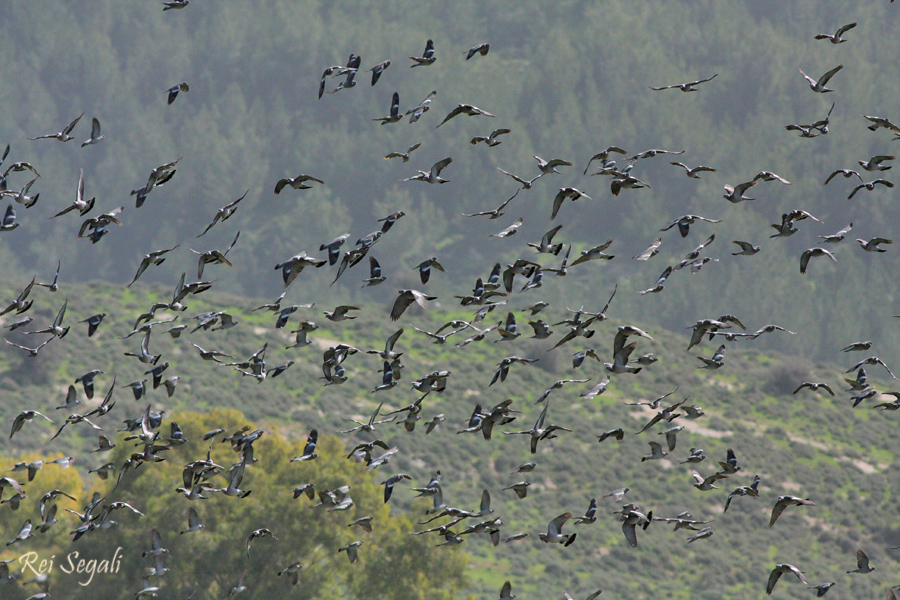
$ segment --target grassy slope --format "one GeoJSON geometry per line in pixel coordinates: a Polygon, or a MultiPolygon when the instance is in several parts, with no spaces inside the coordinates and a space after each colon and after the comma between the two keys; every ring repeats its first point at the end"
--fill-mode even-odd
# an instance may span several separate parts
{"type": "MultiPolygon", "coordinates": [[[[578,340],[548,354],[551,343],[523,339],[495,345],[496,334],[461,351],[451,344],[436,346],[411,327],[433,330],[446,320],[472,314],[443,308],[405,315],[398,324],[406,329],[397,346],[405,366],[402,383],[389,392],[369,393],[380,381],[379,358],[360,353],[348,359],[345,385],[324,387],[319,380],[322,348],[337,339],[363,349],[378,349],[398,325],[387,320],[385,305],[366,305],[357,320],[334,324],[321,317],[320,306],[300,312],[321,324],[309,348],[285,350],[288,329],[275,330],[272,313],[248,313],[254,302],[209,292],[192,300],[186,315],[227,308],[241,323],[228,332],[199,332],[174,340],[155,332],[150,345],[181,379],[173,399],[158,390],[150,394],[154,407],[201,410],[224,407],[241,409],[248,418],[301,438],[313,426],[329,434],[348,427],[347,417],[364,420],[381,399],[394,409],[417,399],[407,382],[434,369],[452,370],[448,391],[424,400],[424,420],[443,412],[448,421],[427,437],[419,426],[412,435],[393,423],[379,426],[380,437],[402,451],[374,475],[378,481],[396,472],[408,471],[416,484],[424,484],[434,469],[441,469],[447,503],[474,510],[483,488],[491,491],[495,513],[504,519],[503,535],[529,530],[531,538],[494,548],[480,535],[461,546],[471,557],[470,590],[478,596],[494,594],[506,578],[523,597],[569,592],[577,598],[601,586],[611,597],[758,597],[775,562],[789,562],[802,568],[814,583],[834,581],[857,597],[870,596],[892,583],[897,566],[886,547],[897,542],[894,456],[899,450],[893,431],[894,414],[872,411],[867,404],[852,410],[844,392],[836,398],[806,391],[793,396],[789,392],[803,380],[827,381],[836,389],[843,368],[755,352],[753,342],[727,343],[726,366],[714,373],[697,369],[696,355],[710,356],[717,343],[705,342],[686,354],[686,337],[650,329],[655,341],[641,340],[636,355],[651,351],[661,359],[636,376],[615,376],[606,393],[588,402],[577,395],[603,376],[603,367],[591,361],[573,372],[569,354],[589,343],[603,357],[609,355],[616,326],[615,303],[591,340],[578,340]],[[529,429],[542,408],[533,402],[556,378],[593,378],[590,384],[571,384],[551,394],[550,421],[574,430],[540,444],[536,457],[529,454],[527,437],[459,435],[477,401],[486,408],[508,397],[523,414],[507,430],[529,429]],[[639,436],[634,434],[653,413],[624,403],[651,399],[679,387],[672,400],[688,397],[707,412],[699,421],[676,420],[685,426],[671,460],[640,462],[661,426],[639,436]],[[611,511],[620,507],[603,495],[623,485],[631,488],[628,498],[658,516],[672,516],[685,510],[712,524],[714,537],[685,546],[688,534],[658,522],[639,534],[640,548],[629,548],[611,511]],[[245,358],[267,341],[269,367],[290,359],[297,362],[280,377],[261,383],[201,360],[190,342],[245,358]],[[693,446],[703,448],[709,458],[696,469],[710,475],[728,447],[734,449],[744,470],[719,484],[722,490],[701,492],[692,488],[689,467],[677,464],[693,446]],[[535,538],[551,518],[567,510],[580,515],[594,496],[599,500],[598,522],[577,527],[579,540],[569,548],[545,546],[535,538]],[[767,527],[769,511],[780,493],[815,499],[815,508],[789,508],[772,530],[767,527]],[[541,358],[534,366],[514,365],[506,382],[487,387],[499,359],[510,354],[541,358]],[[721,514],[728,489],[749,483],[756,472],[762,477],[761,498],[736,498],[727,514],[721,514]],[[879,570],[868,576],[843,574],[855,566],[855,548],[864,547],[879,570]],[[501,488],[525,477],[533,483],[523,501],[501,488]],[[625,441],[596,444],[597,433],[624,426],[625,441]],[[534,459],[538,469],[526,476],[510,474],[519,464],[534,459]]],[[[121,355],[138,347],[139,337],[118,341],[157,290],[120,291],[112,285],[69,286],[67,322],[75,327],[68,337],[48,345],[37,360],[24,358],[13,348],[1,350],[0,421],[8,424],[21,408],[35,408],[61,421],[53,407],[62,402],[67,384],[92,367],[106,371],[97,381],[97,396],[102,398],[115,372],[119,386],[141,377],[142,365],[121,355]],[[76,322],[99,310],[111,315],[92,340],[76,322]]],[[[92,432],[74,427],[49,444],[55,426],[34,422],[2,446],[5,454],[70,452],[81,458],[95,441],[92,432]]],[[[139,415],[144,404],[134,402],[128,390],[119,388],[115,394],[118,404],[104,425],[139,415]]],[[[35,321],[51,319],[63,297],[37,293],[35,321]]],[[[392,501],[394,510],[422,512],[427,505],[400,488],[392,501]]],[[[804,598],[809,592],[785,577],[775,595],[804,598]]],[[[21,517],[3,518],[3,535],[11,539],[21,517]]],[[[558,306],[541,313],[549,323],[564,317],[558,306]]],[[[79,460],[83,471],[93,466],[92,457],[79,460]]],[[[346,436],[348,445],[371,436],[346,436]]],[[[870,378],[882,378],[879,368],[869,368],[870,378]]],[[[528,320],[517,311],[520,328],[528,320]]]]}

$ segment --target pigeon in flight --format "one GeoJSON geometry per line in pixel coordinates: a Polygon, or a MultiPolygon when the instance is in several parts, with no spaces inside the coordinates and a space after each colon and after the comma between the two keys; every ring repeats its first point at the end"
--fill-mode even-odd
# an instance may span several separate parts
{"type": "Polygon", "coordinates": [[[283,178],[278,181],[274,189],[275,195],[279,194],[285,186],[289,186],[294,189],[309,189],[313,186],[306,185],[306,182],[311,181],[324,185],[324,181],[312,176],[304,174],[301,174],[293,178],[283,178]]]}
{"type": "MultiPolygon", "coordinates": [[[[182,82],[174,86],[173,86],[167,90],[167,104],[170,105],[174,102],[180,92],[188,93],[189,89],[189,86],[187,82],[182,82]]],[[[176,8],[180,8],[183,6],[179,6],[176,8]]],[[[181,4],[180,2],[177,4],[181,4]]]]}
{"type": "Polygon", "coordinates": [[[789,495],[779,496],[773,508],[769,524],[769,527],[772,527],[784,511],[789,506],[813,506],[817,505],[813,501],[789,495]]]}
{"type": "Polygon", "coordinates": [[[489,147],[493,147],[502,143],[498,138],[501,135],[510,134],[511,130],[507,128],[499,128],[494,130],[487,136],[475,136],[470,140],[470,144],[473,145],[483,142],[489,147]]]}
{"type": "Polygon", "coordinates": [[[95,198],[91,198],[90,200],[84,200],[84,171],[81,169],[79,179],[76,190],[76,199],[67,207],[50,218],[58,217],[73,210],[78,210],[80,215],[83,216],[93,208],[95,202],[95,198]]]}
{"type": "Polygon", "coordinates": [[[857,549],[856,555],[857,559],[857,568],[846,573],[857,573],[868,574],[876,569],[870,565],[869,558],[863,550],[857,549]]]}
{"type": "Polygon", "coordinates": [[[549,523],[547,533],[539,533],[538,536],[541,541],[545,543],[561,543],[566,547],[572,544],[576,540],[577,533],[565,534],[562,533],[562,528],[567,521],[573,517],[572,512],[566,512],[556,517],[549,523]]]}
{"type": "Polygon", "coordinates": [[[249,192],[249,188],[242,196],[230,203],[218,209],[212,221],[200,235],[196,236],[198,238],[204,235],[214,226],[219,222],[223,222],[231,217],[237,209],[237,205],[244,199],[249,192]]]}
{"type": "Polygon", "coordinates": [[[452,162],[452,157],[448,157],[435,163],[428,172],[419,170],[416,175],[399,180],[403,182],[408,181],[422,181],[433,184],[436,183],[446,183],[449,181],[440,177],[440,172],[452,162]]]}
{"type": "Polygon", "coordinates": [[[659,91],[669,89],[677,88],[684,92],[693,92],[697,91],[696,86],[714,79],[718,74],[715,74],[708,78],[690,82],[670,85],[659,87],[651,87],[649,88],[655,91],[659,91]]]}
{"type": "Polygon", "coordinates": [[[409,161],[409,155],[414,151],[421,146],[421,143],[415,143],[408,147],[407,152],[392,152],[384,156],[384,159],[388,160],[394,158],[402,158],[402,162],[405,163],[409,161]]]}
{"type": "Polygon", "coordinates": [[[833,90],[826,87],[829,80],[839,71],[843,68],[843,65],[839,65],[822,75],[818,80],[814,80],[800,69],[800,73],[806,80],[811,88],[814,92],[823,93],[832,92],[833,90]]]}
{"type": "Polygon", "coordinates": [[[766,590],[766,594],[770,596],[781,576],[786,573],[793,573],[803,583],[808,586],[809,582],[803,573],[798,569],[792,565],[784,563],[786,564],[777,564],[770,574],[767,583],[766,590]]]}
{"type": "Polygon", "coordinates": [[[439,127],[451,119],[461,114],[464,114],[470,116],[478,116],[495,117],[497,116],[475,106],[467,104],[458,104],[457,107],[452,110],[436,128],[439,127]]]}
{"type": "MultiPolygon", "coordinates": [[[[400,107],[399,95],[398,92],[394,92],[392,98],[389,114],[387,117],[382,117],[371,119],[374,121],[380,121],[383,126],[383,124],[400,122],[399,121],[403,118],[399,111],[400,107]]],[[[405,154],[392,153],[384,157],[387,159],[397,156],[402,156],[404,159],[403,163],[408,161],[408,154],[420,145],[416,144],[405,154]]],[[[373,80],[375,79],[375,75],[373,75],[373,80]]]]}
{"type": "Polygon", "coordinates": [[[374,86],[377,82],[383,73],[391,64],[391,60],[387,60],[382,62],[367,70],[367,72],[372,72],[372,78],[371,85],[374,86]]]}
{"type": "Polygon", "coordinates": [[[82,113],[65,127],[61,132],[39,136],[35,138],[26,138],[33,141],[40,139],[49,139],[51,138],[59,140],[61,142],[66,142],[75,138],[69,135],[82,117],[84,113],[82,113]]]}
{"type": "Polygon", "coordinates": [[[92,125],[90,137],[81,144],[81,148],[87,145],[91,145],[96,144],[103,140],[105,136],[101,134],[101,128],[99,120],[96,117],[92,119],[92,125]]]}
{"type": "Polygon", "coordinates": [[[683,163],[679,162],[670,162],[671,165],[678,166],[682,167],[685,171],[687,176],[694,179],[702,179],[697,173],[704,172],[714,172],[718,171],[714,168],[702,165],[693,168],[689,167],[683,163]]]}
{"type": "Polygon", "coordinates": [[[436,95],[437,91],[433,91],[427,95],[420,104],[406,112],[405,114],[410,116],[409,122],[412,123],[416,122],[422,115],[430,109],[430,104],[436,95]]]}
{"type": "Polygon", "coordinates": [[[410,65],[410,68],[421,66],[427,66],[432,64],[438,59],[435,55],[435,49],[433,40],[428,39],[426,43],[426,47],[422,57],[414,57],[410,56],[409,58],[414,61],[414,64],[410,65]]]}
{"type": "Polygon", "coordinates": [[[466,54],[466,60],[470,59],[477,54],[479,54],[482,56],[486,56],[490,50],[491,44],[489,43],[481,43],[469,49],[466,54]]]}
{"type": "Polygon", "coordinates": [[[818,34],[813,38],[817,40],[828,39],[833,44],[839,44],[848,41],[842,37],[844,33],[857,26],[857,22],[853,22],[842,26],[837,30],[835,34],[818,34]]]}
{"type": "Polygon", "coordinates": [[[805,275],[810,258],[817,257],[826,256],[830,258],[833,262],[837,263],[836,259],[832,253],[825,249],[820,247],[816,247],[805,250],[801,255],[800,260],[800,273],[805,275]]]}

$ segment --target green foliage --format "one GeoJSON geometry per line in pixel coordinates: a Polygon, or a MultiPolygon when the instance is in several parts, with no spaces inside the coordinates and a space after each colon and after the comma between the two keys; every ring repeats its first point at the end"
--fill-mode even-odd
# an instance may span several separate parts
{"type": "MultiPolygon", "coordinates": [[[[800,563],[810,576],[834,579],[854,590],[874,590],[876,579],[837,579],[835,564],[851,566],[856,547],[895,544],[896,524],[888,516],[898,510],[891,467],[900,450],[892,441],[893,414],[871,411],[872,402],[851,410],[845,395],[789,394],[802,380],[826,381],[838,391],[844,368],[758,352],[752,342],[728,343],[725,366],[714,373],[694,369],[694,355],[707,355],[719,343],[704,341],[694,352],[684,353],[684,337],[634,322],[655,339],[640,340],[639,352],[653,352],[660,359],[636,376],[614,376],[607,391],[590,402],[577,396],[605,373],[590,359],[577,371],[571,370],[572,343],[546,353],[555,340],[436,345],[409,325],[432,331],[451,318],[466,318],[469,313],[434,308],[406,319],[397,350],[404,352],[401,386],[371,396],[381,359],[360,353],[346,360],[348,381],[340,386],[323,387],[319,378],[320,343],[351,342],[362,350],[383,348],[383,341],[399,326],[388,321],[382,305],[363,305],[359,319],[321,326],[312,336],[315,346],[287,350],[289,335],[273,328],[271,313],[248,312],[260,304],[211,291],[191,301],[191,311],[229,310],[240,323],[226,333],[198,331],[175,340],[154,333],[150,349],[164,353],[181,380],[172,399],[156,390],[148,398],[155,409],[166,409],[162,432],[171,420],[179,423],[190,442],[162,454],[166,460],[126,473],[114,492],[116,473],[105,483],[85,471],[110,461],[119,468],[135,448],[116,435],[118,447],[108,454],[86,454],[95,447],[96,433],[83,425],[70,425],[51,443],[46,442],[60,424],[27,423],[5,447],[16,461],[57,455],[33,452],[44,447],[76,456],[76,467],[67,471],[48,465],[26,486],[27,500],[19,511],[0,511],[4,539],[12,539],[25,517],[37,515],[37,498],[53,487],[68,490],[79,500],[59,499],[60,508],[80,509],[94,490],[113,500],[127,501],[147,515],[142,518],[123,509],[112,516],[120,525],[90,533],[73,545],[70,532],[79,524],[69,512],[46,534],[14,546],[2,558],[32,550],[58,559],[77,549],[82,557],[102,558],[123,547],[120,573],[99,575],[73,598],[103,590],[134,590],[148,561],[149,529],[158,528],[169,551],[168,574],[154,579],[167,593],[186,596],[197,588],[218,599],[242,577],[249,589],[293,597],[327,594],[367,598],[374,589],[397,598],[493,594],[509,578],[523,595],[553,585],[584,596],[602,586],[609,593],[697,594],[699,583],[733,591],[737,599],[757,595],[774,560],[800,563]],[[484,536],[468,536],[463,548],[435,548],[441,537],[407,535],[426,519],[427,501],[397,485],[387,512],[377,483],[397,472],[408,472],[419,487],[439,468],[446,503],[471,511],[485,488],[502,520],[501,537],[527,531],[531,537],[493,548],[484,536]],[[200,435],[219,426],[229,433],[247,425],[266,431],[254,447],[258,463],[247,468],[242,489],[253,490],[246,500],[215,494],[193,503],[176,494],[182,467],[206,455],[200,435]],[[383,413],[411,402],[419,396],[402,383],[439,368],[453,371],[445,393],[424,399],[423,422],[440,412],[447,420],[427,437],[420,423],[410,435],[397,424],[380,425],[376,435],[401,451],[373,474],[345,457],[350,446],[373,436],[345,435],[340,442],[326,433],[347,429],[347,418],[365,421],[382,399],[383,413]],[[627,497],[659,517],[686,511],[711,520],[716,535],[684,547],[687,536],[659,522],[640,533],[640,549],[628,548],[606,493],[624,485],[632,489],[627,497]],[[673,401],[688,397],[707,413],[678,435],[678,446],[666,460],[641,462],[662,427],[634,435],[653,413],[626,404],[651,400],[678,387],[673,401]],[[281,376],[259,383],[201,360],[190,342],[245,358],[268,341],[267,363],[297,362],[281,376]],[[570,384],[550,395],[550,421],[573,430],[545,442],[531,456],[526,440],[502,432],[529,428],[543,407],[532,402],[558,378],[592,378],[585,384],[570,384]],[[709,475],[728,447],[737,452],[743,471],[718,484],[722,491],[700,492],[692,488],[688,465],[679,465],[690,447],[703,447],[708,458],[695,468],[709,475]],[[536,540],[551,517],[584,510],[592,496],[600,501],[599,522],[574,527],[580,533],[571,548],[550,548],[536,540]],[[466,424],[476,402],[486,409],[507,397],[521,413],[511,425],[495,428],[491,443],[478,435],[454,433],[466,424]],[[355,505],[345,514],[312,509],[306,496],[293,500],[289,490],[315,482],[319,491],[349,484],[355,505]],[[767,529],[770,508],[781,493],[813,498],[817,507],[788,509],[773,529],[767,529]],[[514,366],[505,382],[487,386],[501,358],[513,354],[541,359],[534,366],[514,366]],[[761,474],[761,498],[736,498],[722,515],[726,492],[761,474]],[[293,464],[311,428],[322,431],[318,460],[293,464]],[[274,574],[295,560],[303,563],[300,586],[290,588],[274,574]],[[653,566],[666,579],[638,577],[627,581],[604,574],[653,566]],[[353,540],[363,541],[359,564],[351,566],[336,549],[353,540]],[[201,532],[178,535],[185,528],[187,506],[195,506],[205,527],[201,532]],[[371,535],[344,526],[361,515],[374,515],[377,529],[371,535]],[[267,526],[278,537],[255,540],[247,560],[246,539],[252,530],[267,526]],[[595,445],[598,433],[622,426],[627,436],[620,444],[611,440],[595,445]],[[525,478],[532,482],[527,498],[519,500],[505,486],[525,478]],[[526,460],[539,466],[529,475],[511,474],[526,460]],[[769,383],[778,382],[778,395],[769,395],[769,383]]],[[[124,293],[114,287],[69,285],[72,321],[96,309],[111,314],[93,339],[76,329],[58,347],[65,351],[33,360],[51,385],[17,384],[11,377],[3,380],[16,398],[60,421],[52,407],[61,403],[65,387],[91,366],[105,370],[96,383],[98,397],[108,389],[115,372],[117,387],[112,413],[97,420],[108,435],[123,417],[139,418],[143,404],[119,386],[141,376],[144,369],[117,356],[137,343],[136,337],[121,341],[115,335],[131,328],[129,313],[156,291],[146,287],[124,293]]],[[[599,324],[591,344],[606,356],[618,324],[618,317],[599,324]]],[[[213,442],[211,459],[227,469],[239,459],[228,444],[213,442]]],[[[59,299],[37,296],[39,312],[51,314],[59,299]]],[[[566,317],[556,305],[540,314],[551,323],[566,317]]],[[[57,571],[53,587],[77,583],[57,571]]],[[[8,424],[21,401],[2,409],[8,424]]],[[[890,556],[876,554],[879,567],[890,568],[890,556]]],[[[870,368],[870,377],[880,386],[882,374],[870,368]]],[[[212,485],[228,485],[220,474],[212,485]]]]}
{"type": "MultiPolygon", "coordinates": [[[[292,464],[289,459],[302,453],[305,441],[285,439],[277,430],[267,432],[254,446],[257,463],[248,468],[241,487],[252,494],[244,499],[206,491],[207,499],[195,501],[173,498],[184,465],[200,457],[210,443],[212,460],[228,469],[240,457],[217,437],[206,443],[199,438],[204,432],[221,427],[230,433],[248,424],[239,411],[218,409],[206,414],[179,411],[170,417],[181,425],[189,441],[166,452],[166,460],[126,473],[116,487],[116,476],[92,486],[103,495],[141,508],[142,517],[123,510],[112,513],[119,526],[105,531],[91,532],[74,544],[64,540],[63,525],[55,526],[56,535],[34,548],[43,557],[53,553],[62,556],[77,550],[81,557],[107,557],[116,548],[123,548],[121,569],[116,573],[97,574],[89,586],[71,588],[67,598],[113,597],[132,586],[153,563],[152,557],[142,558],[140,553],[150,549],[150,528],[157,528],[168,551],[163,561],[174,568],[162,579],[153,580],[169,595],[183,596],[202,589],[205,598],[221,598],[240,580],[258,595],[289,594],[298,598],[319,597],[328,590],[342,590],[361,598],[377,589],[382,597],[406,600],[433,597],[450,598],[463,583],[464,553],[435,549],[427,538],[407,536],[413,524],[407,517],[391,516],[375,476],[346,458],[343,443],[329,435],[319,439],[320,460],[292,464]],[[294,500],[291,490],[303,483],[314,483],[319,492],[347,485],[354,503],[350,510],[337,512],[315,507],[304,495],[294,500]],[[296,561],[304,564],[296,588],[275,574],[296,561]],[[362,540],[358,565],[352,565],[336,550],[354,540],[362,540]],[[205,527],[198,532],[178,534],[187,528],[187,507],[196,508],[205,527]],[[373,516],[373,534],[346,525],[361,516],[373,516]],[[248,557],[246,539],[253,530],[267,527],[277,539],[265,536],[254,541],[248,557]]],[[[41,473],[41,485],[55,485],[77,497],[84,497],[80,476],[72,468],[66,481],[41,473]]],[[[120,435],[119,446],[109,459],[120,466],[133,449],[120,435]]],[[[208,481],[212,487],[228,487],[228,471],[208,481]]],[[[4,531],[19,527],[12,515],[4,514],[4,531]]]]}

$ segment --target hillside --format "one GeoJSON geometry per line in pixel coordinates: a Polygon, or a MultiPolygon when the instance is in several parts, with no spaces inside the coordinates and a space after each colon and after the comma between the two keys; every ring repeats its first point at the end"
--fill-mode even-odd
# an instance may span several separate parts
{"type": "MultiPolygon", "coordinates": [[[[413,487],[422,485],[439,469],[448,505],[476,508],[483,488],[490,491],[503,536],[527,530],[530,538],[492,548],[485,536],[473,536],[460,547],[437,550],[468,555],[466,591],[480,598],[495,593],[506,578],[524,598],[540,593],[586,595],[600,586],[609,597],[662,594],[678,597],[758,597],[775,562],[797,564],[815,584],[831,580],[856,597],[876,594],[892,583],[898,565],[887,548],[897,542],[894,456],[900,451],[893,435],[893,413],[873,410],[873,399],[852,410],[842,379],[844,367],[757,351],[754,341],[726,342],[725,366],[715,371],[699,370],[697,356],[710,356],[718,342],[705,342],[686,353],[687,337],[646,327],[653,340],[640,339],[638,353],[651,352],[660,359],[635,375],[614,375],[606,392],[589,401],[578,396],[603,376],[603,367],[589,359],[574,371],[569,356],[589,342],[601,357],[609,356],[616,327],[627,324],[616,317],[618,295],[591,340],[580,339],[547,353],[557,338],[496,343],[497,333],[459,350],[452,341],[436,346],[411,326],[433,331],[443,322],[472,314],[438,307],[389,323],[385,305],[363,305],[359,319],[334,324],[315,316],[319,307],[300,312],[321,324],[308,348],[284,350],[288,338],[269,312],[248,312],[259,303],[210,292],[197,296],[186,315],[225,309],[240,323],[228,331],[186,333],[176,340],[155,332],[150,349],[163,354],[180,380],[172,399],[160,389],[149,394],[153,409],[167,409],[165,422],[189,411],[236,408],[270,435],[283,434],[301,444],[311,427],[331,436],[348,427],[348,417],[364,421],[382,399],[385,413],[420,397],[405,384],[431,370],[452,370],[447,390],[424,399],[422,420],[411,434],[392,422],[378,426],[378,437],[401,449],[388,465],[367,476],[361,464],[352,468],[376,484],[392,473],[408,472],[413,487]],[[400,384],[388,392],[369,393],[380,382],[379,357],[356,354],[346,360],[347,383],[324,387],[319,379],[322,348],[341,341],[363,349],[378,349],[399,324],[405,329],[396,346],[405,366],[400,384]],[[659,521],[639,533],[639,548],[629,548],[613,512],[622,506],[604,495],[619,487],[631,488],[626,498],[659,517],[688,511],[713,527],[714,536],[686,545],[687,534],[659,521]],[[654,412],[626,402],[648,401],[678,388],[667,400],[687,399],[706,413],[697,420],[675,419],[684,428],[670,457],[641,463],[663,425],[636,435],[654,412]],[[269,367],[289,359],[297,362],[280,376],[257,382],[228,368],[202,361],[191,343],[244,358],[267,342],[269,367]],[[549,422],[571,429],[529,453],[527,439],[499,433],[530,428],[543,406],[533,403],[557,378],[592,378],[588,384],[572,383],[550,394],[549,422]],[[546,546],[535,538],[553,516],[568,511],[581,515],[592,497],[598,499],[597,523],[575,526],[579,539],[569,548],[546,546]],[[742,471],[717,484],[723,489],[702,492],[692,488],[689,465],[679,465],[693,447],[703,448],[708,459],[695,466],[705,477],[732,447],[742,471]],[[477,402],[487,408],[509,397],[520,414],[512,424],[496,428],[489,443],[478,434],[460,434],[477,402]],[[785,493],[813,499],[815,507],[788,508],[773,528],[766,527],[775,499],[785,493]],[[513,365],[507,380],[488,387],[499,359],[511,355],[540,359],[531,366],[513,365]],[[756,473],[761,477],[760,498],[736,497],[727,513],[721,512],[729,490],[750,483],[756,473]],[[848,575],[857,547],[865,549],[879,570],[870,575],[848,575]],[[825,381],[837,391],[836,398],[806,390],[790,394],[803,381],[825,381]],[[524,478],[533,483],[522,501],[500,489],[524,478]],[[447,420],[427,437],[421,424],[440,412],[447,420]],[[625,440],[596,442],[601,432],[622,426],[625,440]],[[530,459],[538,463],[531,475],[510,474],[530,459]]],[[[87,369],[98,368],[96,404],[116,374],[115,409],[98,424],[111,431],[121,419],[139,417],[145,403],[133,401],[124,384],[142,376],[137,361],[120,359],[121,352],[134,350],[138,336],[122,341],[143,299],[166,291],[141,288],[128,293],[101,284],[69,286],[69,320],[74,323],[96,309],[110,315],[92,339],[75,330],[32,360],[10,347],[0,352],[7,376],[0,381],[6,398],[0,419],[7,424],[24,405],[56,418],[68,384],[87,369]]],[[[55,426],[35,421],[4,443],[7,457],[76,455],[76,470],[90,483],[86,470],[102,460],[85,452],[97,444],[89,428],[74,425],[50,443],[55,426]]],[[[24,514],[34,511],[49,464],[30,486],[25,508],[2,513],[3,537],[12,540],[24,514]]],[[[420,520],[427,505],[400,484],[390,503],[391,515],[420,520]]],[[[169,491],[180,484],[176,476],[157,491],[180,515],[189,502],[169,491]]],[[[805,597],[807,590],[785,579],[774,592],[782,597],[805,597]]],[[[154,524],[137,520],[131,557],[146,544],[145,531],[154,524]]],[[[34,315],[50,315],[58,297],[38,294],[34,315]]],[[[888,392],[892,385],[875,367],[867,367],[876,388],[888,392]]],[[[566,317],[564,308],[552,305],[541,313],[549,323],[566,317]]],[[[345,447],[375,435],[340,435],[345,447]]],[[[319,568],[346,569],[345,561],[328,558],[319,568]]],[[[95,533],[95,541],[109,544],[116,532],[95,533]]],[[[67,514],[56,527],[74,529],[76,519],[67,514]]],[[[510,305],[523,325],[526,319],[518,303],[510,305]]],[[[187,429],[186,438],[197,439],[204,431],[187,429]]],[[[287,494],[290,487],[256,493],[287,494]]],[[[139,507],[143,500],[119,491],[139,507]]],[[[256,455],[265,466],[266,453],[256,455]]]]}

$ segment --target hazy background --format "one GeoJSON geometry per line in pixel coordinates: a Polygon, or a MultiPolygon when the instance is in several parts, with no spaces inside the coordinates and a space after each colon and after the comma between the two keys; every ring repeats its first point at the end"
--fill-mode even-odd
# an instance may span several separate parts
{"type": "MultiPolygon", "coordinates": [[[[556,240],[574,244],[573,254],[611,238],[616,261],[575,268],[562,286],[548,280],[544,294],[559,302],[598,308],[618,282],[620,314],[680,329],[698,319],[731,312],[752,323],[777,322],[805,336],[770,341],[781,349],[822,359],[855,338],[875,339],[885,357],[898,358],[898,346],[883,326],[896,307],[895,250],[873,257],[853,246],[852,237],[893,236],[898,209],[886,187],[845,200],[854,184],[840,177],[823,188],[829,172],[896,149],[888,132],[869,133],[861,113],[897,118],[900,90],[897,61],[896,14],[886,2],[560,2],[550,5],[537,2],[272,2],[210,3],[197,0],[186,10],[162,12],[155,3],[50,2],[9,5],[0,47],[4,115],[0,136],[13,146],[9,161],[28,160],[44,175],[31,189],[42,197],[32,210],[18,210],[22,228],[0,237],[4,277],[15,287],[36,272],[48,278],[61,258],[64,279],[129,282],[144,252],[183,243],[164,266],[149,269],[142,281],[174,285],[181,271],[194,271],[194,249],[225,248],[238,228],[243,234],[233,253],[234,270],[216,269],[217,288],[251,296],[277,295],[281,287],[273,265],[349,231],[352,241],[378,228],[375,219],[403,208],[402,234],[386,236],[374,252],[397,288],[411,281],[410,267],[435,254],[449,270],[439,283],[460,293],[496,262],[534,256],[524,245],[550,228],[549,211],[556,188],[572,184],[594,198],[565,204],[556,222],[566,224],[556,240]],[[689,179],[664,156],[639,161],[633,173],[653,187],[610,195],[607,178],[581,176],[589,157],[612,143],[634,153],[651,147],[687,151],[674,159],[718,168],[701,181],[689,179]],[[125,205],[124,223],[95,246],[75,237],[79,221],[71,215],[44,220],[71,200],[82,167],[88,197],[97,196],[97,210],[125,205]],[[374,89],[363,71],[357,87],[316,100],[319,76],[327,65],[345,64],[351,51],[362,56],[362,70],[389,58],[393,62],[374,89]],[[576,164],[520,193],[501,220],[465,219],[460,213],[492,208],[514,193],[517,185],[494,166],[531,178],[537,173],[532,154],[568,159],[576,164]],[[711,233],[717,236],[707,255],[721,259],[694,276],[673,276],[663,294],[640,297],[633,292],[650,287],[665,266],[680,259],[711,233]],[[724,220],[718,225],[700,224],[684,241],[670,229],[658,255],[647,264],[631,261],[671,219],[687,212],[724,220]],[[855,230],[835,249],[840,265],[815,261],[805,278],[798,273],[799,253],[850,222],[855,230]],[[756,202],[733,205],[721,198],[722,185],[748,181],[763,168],[792,180],[792,187],[766,182],[750,190],[756,202]],[[380,125],[370,119],[386,115],[395,89],[404,112],[436,89],[432,110],[416,124],[380,125]],[[144,185],[151,169],[182,156],[177,175],[136,211],[128,192],[144,185]],[[825,222],[804,221],[794,237],[767,240],[782,211],[805,209],[825,222]],[[446,186],[397,181],[452,155],[446,186]],[[803,140],[783,126],[823,119],[834,100],[829,135],[803,140]],[[250,189],[233,220],[195,241],[216,210],[250,189]],[[303,172],[322,178],[327,185],[273,195],[275,181],[303,172]],[[816,77],[840,63],[846,66],[832,81],[833,94],[812,94],[797,69],[816,77]],[[497,119],[458,117],[435,132],[434,127],[459,102],[497,113],[497,119]],[[84,110],[72,144],[24,139],[58,130],[84,110]],[[469,138],[501,126],[513,129],[496,148],[468,146],[469,138]],[[852,20],[860,23],[839,47],[812,37],[852,20]],[[647,88],[712,76],[719,77],[692,94],[647,88]],[[514,244],[487,237],[520,216],[526,220],[514,244]],[[431,37],[439,60],[428,68],[407,68],[431,37]],[[106,139],[99,145],[79,148],[94,115],[100,119],[106,139]],[[758,256],[731,258],[732,238],[764,246],[758,256]],[[407,164],[381,157],[416,142],[423,143],[407,164]],[[464,61],[466,49],[485,40],[493,43],[490,55],[464,61]],[[165,90],[185,80],[192,88],[167,107],[165,90]]],[[[335,286],[337,296],[354,302],[391,296],[392,290],[357,290],[364,266],[335,286]]],[[[26,173],[11,174],[9,188],[24,186],[26,173]]],[[[305,278],[329,283],[333,275],[323,271],[305,278]]]]}

